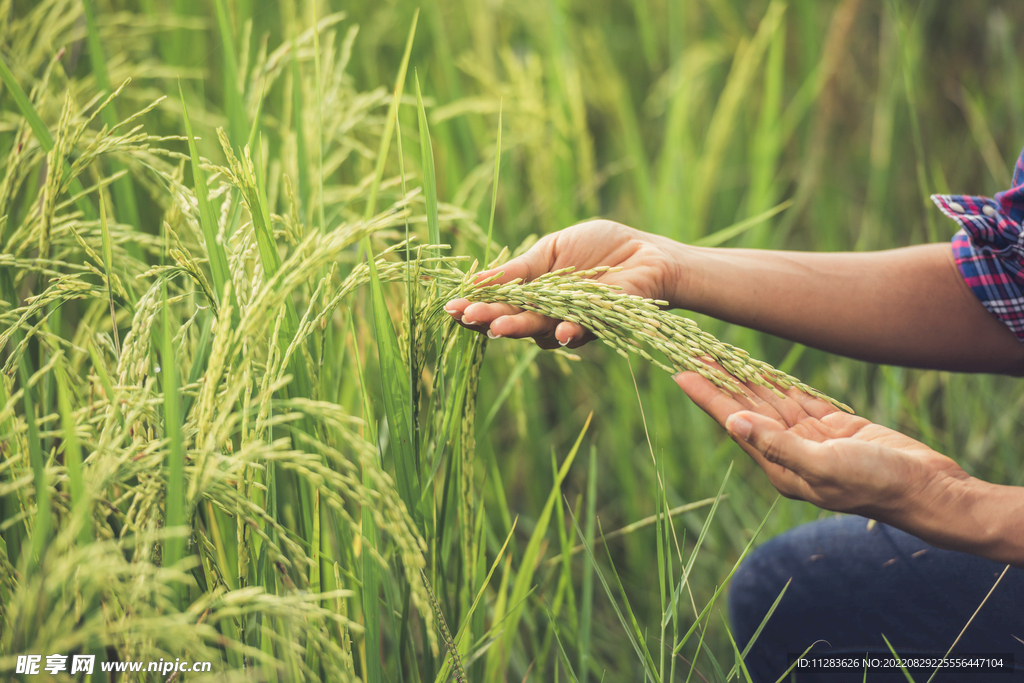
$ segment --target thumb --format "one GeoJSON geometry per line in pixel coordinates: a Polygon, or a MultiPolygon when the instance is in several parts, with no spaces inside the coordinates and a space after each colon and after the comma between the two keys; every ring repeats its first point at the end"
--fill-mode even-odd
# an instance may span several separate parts
{"type": "Polygon", "coordinates": [[[733,438],[759,452],[767,461],[799,473],[805,469],[806,460],[820,444],[798,436],[777,420],[749,411],[740,411],[732,415],[726,420],[725,427],[733,438]]]}
{"type": "Polygon", "coordinates": [[[500,273],[500,275],[487,283],[488,285],[495,284],[504,284],[518,278],[524,281],[529,281],[549,271],[554,263],[553,240],[550,236],[546,236],[533,245],[528,251],[498,267],[483,271],[476,276],[475,283],[479,283],[500,273]]]}

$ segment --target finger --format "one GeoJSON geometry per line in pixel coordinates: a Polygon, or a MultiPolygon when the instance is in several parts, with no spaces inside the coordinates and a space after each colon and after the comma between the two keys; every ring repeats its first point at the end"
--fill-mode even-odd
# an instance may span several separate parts
{"type": "Polygon", "coordinates": [[[762,401],[772,407],[787,425],[792,426],[796,424],[802,419],[807,418],[808,414],[801,403],[787,393],[781,397],[769,388],[752,382],[746,382],[747,388],[762,401]]]}
{"type": "Polygon", "coordinates": [[[445,304],[444,310],[457,321],[461,322],[463,317],[465,308],[473,303],[463,297],[458,299],[454,299],[445,304]]]}
{"type": "Polygon", "coordinates": [[[587,330],[577,323],[566,321],[562,321],[557,326],[555,330],[555,336],[560,345],[572,349],[577,348],[596,338],[589,330],[587,330]]]}
{"type": "Polygon", "coordinates": [[[485,327],[485,328],[498,319],[504,316],[514,316],[523,310],[510,304],[502,303],[489,303],[477,302],[467,305],[463,311],[462,322],[467,325],[475,325],[485,327]]]}
{"type": "Polygon", "coordinates": [[[821,419],[828,415],[840,411],[835,406],[796,387],[786,389],[776,386],[785,396],[780,396],[769,388],[748,381],[747,386],[759,397],[774,407],[783,417],[789,425],[795,424],[800,420],[809,416],[817,419],[821,419]]]}
{"type": "MultiPolygon", "coordinates": [[[[477,274],[473,282],[479,283],[487,281],[487,285],[503,284],[518,278],[528,281],[550,270],[554,257],[553,249],[554,241],[550,236],[541,239],[529,250],[522,255],[497,268],[487,270],[477,274]]],[[[449,301],[444,308],[454,319],[471,328],[486,330],[489,323],[502,315],[508,315],[519,310],[511,311],[506,308],[497,308],[506,305],[477,303],[476,306],[492,306],[496,308],[474,308],[468,323],[465,319],[466,309],[475,305],[467,299],[460,298],[449,301]]]]}
{"type": "Polygon", "coordinates": [[[506,337],[511,338],[549,338],[554,340],[554,347],[558,347],[558,341],[555,334],[559,321],[553,319],[531,311],[523,311],[516,313],[503,315],[489,322],[489,337],[494,338],[506,337]]]}
{"type": "Polygon", "coordinates": [[[822,419],[828,415],[835,413],[842,412],[839,408],[826,401],[798,389],[794,387],[789,389],[785,393],[801,405],[805,412],[812,417],[818,419],[822,419]]]}
{"type": "Polygon", "coordinates": [[[486,284],[503,284],[520,277],[524,281],[531,280],[542,274],[550,271],[554,263],[554,233],[540,239],[525,253],[496,268],[483,271],[476,276],[474,282],[479,283],[498,274],[498,276],[486,284]]]}
{"type": "Polygon", "coordinates": [[[674,378],[676,382],[689,398],[721,425],[724,426],[729,416],[739,411],[755,407],[749,399],[740,395],[734,395],[720,388],[713,383],[696,372],[688,371],[677,374],[674,378]]]}

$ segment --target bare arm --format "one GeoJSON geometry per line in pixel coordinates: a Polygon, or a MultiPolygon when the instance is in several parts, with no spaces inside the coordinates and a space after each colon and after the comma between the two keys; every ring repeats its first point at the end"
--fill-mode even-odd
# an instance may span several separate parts
{"type": "MultiPolygon", "coordinates": [[[[1024,345],[976,299],[957,271],[949,244],[936,244],[865,253],[818,253],[693,247],[607,221],[591,221],[544,237],[530,251],[505,265],[500,283],[520,276],[527,280],[559,267],[622,266],[622,272],[601,274],[601,278],[630,292],[667,300],[674,306],[699,312],[835,353],[874,362],[957,371],[1024,374],[1024,345]]],[[[456,319],[491,336],[534,337],[542,346],[578,346],[592,337],[576,323],[556,321],[502,304],[488,304],[457,300],[446,307],[456,319]]]]}
{"type": "Polygon", "coordinates": [[[869,253],[807,253],[774,251],[683,248],[689,270],[676,297],[682,306],[728,321],[839,354],[873,362],[967,372],[1024,374],[1024,345],[994,316],[986,310],[963,280],[954,263],[949,245],[942,243],[869,253]]]}

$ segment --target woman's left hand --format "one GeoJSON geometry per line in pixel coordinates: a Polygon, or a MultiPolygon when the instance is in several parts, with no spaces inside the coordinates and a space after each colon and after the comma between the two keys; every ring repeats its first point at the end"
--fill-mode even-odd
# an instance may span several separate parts
{"type": "Polygon", "coordinates": [[[961,485],[971,478],[953,460],[903,434],[839,410],[823,401],[791,388],[783,399],[762,386],[747,384],[748,396],[740,396],[724,391],[694,372],[677,374],[676,381],[697,405],[719,422],[765,472],[771,482],[785,497],[804,500],[830,510],[860,514],[906,529],[937,503],[948,500],[950,488],[961,485]]]}

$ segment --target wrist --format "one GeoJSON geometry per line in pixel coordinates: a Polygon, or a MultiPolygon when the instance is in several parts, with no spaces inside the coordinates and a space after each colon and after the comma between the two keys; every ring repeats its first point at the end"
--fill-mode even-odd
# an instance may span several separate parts
{"type": "Polygon", "coordinates": [[[907,520],[897,520],[895,525],[938,547],[965,552],[1001,562],[1024,567],[1024,531],[1020,522],[1024,509],[1024,488],[996,485],[969,476],[959,477],[940,472],[929,486],[924,489],[913,504],[904,508],[907,520]]]}
{"type": "Polygon", "coordinates": [[[701,249],[672,240],[668,251],[670,255],[668,271],[665,275],[663,288],[664,294],[663,298],[668,301],[671,307],[694,311],[702,312],[702,296],[701,291],[704,287],[706,280],[704,273],[705,260],[701,249]]]}

